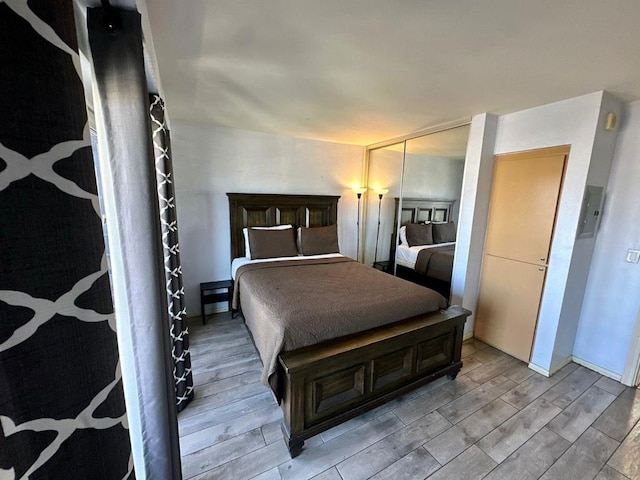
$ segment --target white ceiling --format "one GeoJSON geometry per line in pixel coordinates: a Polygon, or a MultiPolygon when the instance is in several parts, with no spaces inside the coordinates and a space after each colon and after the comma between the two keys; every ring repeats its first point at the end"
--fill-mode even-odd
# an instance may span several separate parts
{"type": "Polygon", "coordinates": [[[366,145],[428,127],[486,111],[501,114],[605,89],[627,101],[640,99],[640,2],[636,0],[325,0],[146,0],[161,81],[171,121],[202,123],[254,131],[362,145],[366,145]]]}

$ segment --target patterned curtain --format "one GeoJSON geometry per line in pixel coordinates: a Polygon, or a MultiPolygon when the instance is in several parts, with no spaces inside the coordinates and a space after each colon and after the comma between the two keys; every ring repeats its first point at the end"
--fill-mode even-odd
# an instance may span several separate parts
{"type": "Polygon", "coordinates": [[[173,372],[176,385],[176,402],[178,411],[182,411],[194,397],[189,346],[189,335],[186,320],[186,313],[178,237],[177,215],[176,213],[169,131],[166,123],[164,102],[159,95],[150,94],[150,107],[155,163],[164,255],[166,286],[174,368],[173,372]]]}
{"type": "Polygon", "coordinates": [[[134,479],[134,474],[116,334],[116,327],[106,262],[99,207],[71,0],[26,1],[8,0],[0,3],[0,200],[0,479],[134,479]]]}

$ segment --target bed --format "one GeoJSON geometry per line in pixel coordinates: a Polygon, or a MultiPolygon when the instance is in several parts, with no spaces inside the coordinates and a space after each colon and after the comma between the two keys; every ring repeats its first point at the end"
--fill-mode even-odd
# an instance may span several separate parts
{"type": "MultiPolygon", "coordinates": [[[[338,196],[235,194],[229,193],[232,258],[242,259],[234,264],[234,308],[240,308],[263,363],[262,381],[270,386],[284,413],[282,430],[292,458],[300,453],[306,439],[415,388],[445,375],[454,380],[462,365],[460,358],[464,323],[470,312],[458,306],[446,307],[446,301],[439,294],[361,264],[336,253],[261,259],[249,262],[245,258],[244,227],[257,236],[256,227],[288,226],[310,228],[309,232],[336,224],[338,196]]],[[[252,242],[252,256],[256,253],[252,242]]]]}
{"type": "Polygon", "coordinates": [[[450,220],[454,201],[450,200],[439,200],[415,198],[405,198],[402,202],[402,210],[399,209],[399,198],[395,198],[396,203],[394,225],[398,220],[398,213],[400,213],[400,238],[397,243],[394,234],[391,244],[390,258],[395,260],[396,268],[396,274],[400,277],[435,290],[447,298],[450,294],[451,278],[455,248],[455,224],[450,220]],[[407,241],[407,228],[428,229],[428,237],[423,241],[407,241]]]}

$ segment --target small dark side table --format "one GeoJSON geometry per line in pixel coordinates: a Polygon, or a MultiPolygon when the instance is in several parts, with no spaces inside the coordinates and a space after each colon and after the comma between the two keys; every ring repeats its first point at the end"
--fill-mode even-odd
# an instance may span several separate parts
{"type": "Polygon", "coordinates": [[[213,303],[217,303],[227,301],[229,311],[232,311],[233,287],[233,280],[223,280],[217,281],[200,283],[201,316],[203,325],[206,323],[205,316],[205,305],[213,303]],[[219,291],[221,290],[227,290],[225,291],[219,291]]]}
{"type": "Polygon", "coordinates": [[[384,272],[389,273],[389,261],[378,261],[374,262],[373,267],[384,272]]]}

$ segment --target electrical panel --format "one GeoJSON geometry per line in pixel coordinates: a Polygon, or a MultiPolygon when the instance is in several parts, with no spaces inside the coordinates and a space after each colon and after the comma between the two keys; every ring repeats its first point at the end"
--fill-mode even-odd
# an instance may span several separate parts
{"type": "Polygon", "coordinates": [[[587,185],[585,189],[582,205],[580,220],[578,226],[577,238],[586,238],[593,237],[596,231],[600,220],[603,200],[603,187],[587,185]]]}

